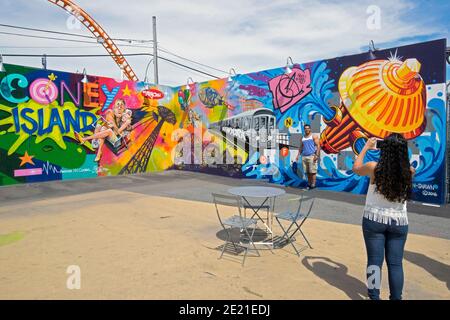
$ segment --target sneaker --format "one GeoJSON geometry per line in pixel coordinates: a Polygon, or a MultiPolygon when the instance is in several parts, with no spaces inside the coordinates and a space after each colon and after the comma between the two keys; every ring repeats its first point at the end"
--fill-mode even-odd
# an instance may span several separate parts
{"type": "Polygon", "coordinates": [[[315,185],[311,185],[310,188],[311,189],[315,189],[317,187],[315,185]]]}

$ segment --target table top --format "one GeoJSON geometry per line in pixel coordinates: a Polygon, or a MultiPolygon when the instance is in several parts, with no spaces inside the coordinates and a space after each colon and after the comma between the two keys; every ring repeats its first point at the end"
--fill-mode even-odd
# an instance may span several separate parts
{"type": "Polygon", "coordinates": [[[285,190],[279,188],[259,186],[244,186],[240,187],[237,187],[231,188],[227,191],[230,193],[237,196],[250,197],[264,197],[262,198],[270,197],[274,197],[279,196],[286,193],[285,190]]]}

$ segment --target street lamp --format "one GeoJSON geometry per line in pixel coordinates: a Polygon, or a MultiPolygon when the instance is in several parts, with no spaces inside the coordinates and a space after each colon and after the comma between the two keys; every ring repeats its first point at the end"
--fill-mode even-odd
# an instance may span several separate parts
{"type": "Polygon", "coordinates": [[[233,68],[232,67],[229,71],[228,83],[229,82],[231,82],[233,80],[232,77],[237,75],[235,69],[233,68]]]}
{"type": "Polygon", "coordinates": [[[151,58],[147,65],[146,70],[145,68],[145,73],[144,82],[147,83],[148,79],[148,75],[147,75],[150,64],[155,60],[152,58],[151,58]]]}
{"type": "Polygon", "coordinates": [[[292,71],[292,69],[294,65],[292,58],[290,56],[287,58],[286,69],[285,74],[290,74],[292,71]]]}
{"type": "Polygon", "coordinates": [[[374,41],[372,40],[370,40],[369,45],[369,60],[375,60],[376,58],[375,54],[373,53],[379,49],[377,49],[375,48],[374,41]]]}
{"type": "Polygon", "coordinates": [[[3,57],[0,53],[0,72],[6,72],[6,70],[3,63],[3,57]]]}
{"type": "Polygon", "coordinates": [[[195,84],[194,80],[190,77],[188,77],[186,87],[186,89],[190,91],[191,89],[190,90],[190,85],[191,85],[195,84]]]}
{"type": "Polygon", "coordinates": [[[82,83],[86,83],[88,82],[86,70],[87,69],[83,68],[83,77],[81,81],[82,83]]]}

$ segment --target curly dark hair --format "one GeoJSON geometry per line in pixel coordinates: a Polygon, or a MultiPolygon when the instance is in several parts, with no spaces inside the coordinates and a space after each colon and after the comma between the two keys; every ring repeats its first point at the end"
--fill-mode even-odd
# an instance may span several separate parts
{"type": "Polygon", "coordinates": [[[375,168],[374,174],[376,189],[377,192],[382,194],[388,200],[394,202],[403,202],[410,199],[412,187],[412,175],[408,155],[408,147],[407,142],[402,135],[395,133],[385,138],[379,147],[381,152],[380,158],[375,168]]]}

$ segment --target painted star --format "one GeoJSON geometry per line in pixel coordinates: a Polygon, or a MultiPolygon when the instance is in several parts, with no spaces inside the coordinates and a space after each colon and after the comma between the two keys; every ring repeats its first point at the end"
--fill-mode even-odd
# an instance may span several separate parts
{"type": "Polygon", "coordinates": [[[26,164],[27,163],[34,165],[35,165],[33,161],[32,162],[32,158],[34,158],[34,156],[32,156],[28,155],[27,151],[25,151],[25,153],[23,157],[19,157],[21,160],[20,167],[26,164]]]}
{"type": "Polygon", "coordinates": [[[54,73],[52,73],[47,77],[51,80],[49,81],[55,81],[57,77],[54,73]]]}
{"type": "Polygon", "coordinates": [[[125,89],[122,89],[123,96],[131,96],[131,91],[128,87],[128,85],[126,85],[125,89]]]}

